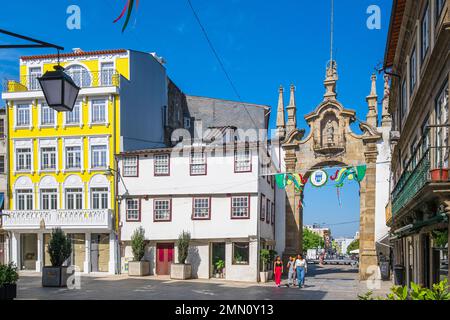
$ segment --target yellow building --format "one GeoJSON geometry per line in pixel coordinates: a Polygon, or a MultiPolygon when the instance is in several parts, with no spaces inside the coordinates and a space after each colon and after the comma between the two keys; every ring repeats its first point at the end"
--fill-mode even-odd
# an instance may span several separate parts
{"type": "Polygon", "coordinates": [[[60,63],[81,89],[73,112],[57,112],[47,106],[37,78],[57,65],[57,55],[28,56],[20,58],[20,79],[7,81],[1,97],[6,101],[8,121],[9,173],[9,210],[3,220],[3,228],[11,233],[8,244],[11,259],[23,270],[40,271],[42,267],[50,264],[46,248],[51,230],[60,226],[73,240],[73,252],[70,262],[84,272],[103,272],[116,273],[118,269],[118,217],[116,193],[116,186],[120,179],[120,169],[116,167],[115,154],[136,149],[164,146],[164,113],[167,107],[167,81],[166,72],[161,60],[152,54],[128,50],[108,50],[88,52],[76,49],[71,53],[60,54],[60,63]]]}

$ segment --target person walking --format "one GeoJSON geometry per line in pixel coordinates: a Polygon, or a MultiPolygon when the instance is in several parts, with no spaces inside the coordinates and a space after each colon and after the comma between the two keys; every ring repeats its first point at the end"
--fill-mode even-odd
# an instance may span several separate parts
{"type": "Polygon", "coordinates": [[[288,282],[287,286],[289,287],[293,285],[295,286],[294,277],[295,279],[295,257],[290,257],[288,263],[287,262],[288,274],[288,282]]]}
{"type": "Polygon", "coordinates": [[[281,278],[283,271],[283,262],[282,262],[280,257],[278,256],[277,256],[274,263],[274,268],[275,282],[278,287],[280,287],[281,283],[281,278]]]}
{"type": "Polygon", "coordinates": [[[299,289],[301,289],[303,287],[305,279],[305,276],[307,272],[307,261],[304,259],[302,254],[300,254],[297,256],[297,260],[295,262],[296,271],[297,275],[297,280],[299,289]]]}

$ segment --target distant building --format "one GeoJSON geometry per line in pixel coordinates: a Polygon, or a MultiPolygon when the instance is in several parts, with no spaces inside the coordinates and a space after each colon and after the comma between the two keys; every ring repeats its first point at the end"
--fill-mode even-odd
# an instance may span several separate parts
{"type": "Polygon", "coordinates": [[[350,244],[356,239],[353,238],[338,238],[334,240],[336,243],[338,248],[339,248],[338,250],[340,254],[347,254],[347,249],[350,244]]]}

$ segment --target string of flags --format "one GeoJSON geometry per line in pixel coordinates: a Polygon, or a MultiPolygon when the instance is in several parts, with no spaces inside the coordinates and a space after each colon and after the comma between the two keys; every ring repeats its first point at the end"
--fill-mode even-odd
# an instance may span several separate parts
{"type": "Polygon", "coordinates": [[[343,188],[346,181],[354,181],[360,184],[365,178],[367,167],[366,165],[358,165],[360,166],[346,167],[338,169],[330,173],[330,172],[324,169],[320,169],[313,171],[309,178],[299,173],[281,173],[275,175],[275,180],[277,185],[281,190],[293,185],[296,193],[300,194],[300,201],[299,206],[304,206],[302,199],[302,195],[305,187],[309,182],[312,187],[317,188],[321,188],[327,185],[335,186],[337,189],[337,196],[340,207],[342,204],[340,197],[340,189],[343,188]]]}

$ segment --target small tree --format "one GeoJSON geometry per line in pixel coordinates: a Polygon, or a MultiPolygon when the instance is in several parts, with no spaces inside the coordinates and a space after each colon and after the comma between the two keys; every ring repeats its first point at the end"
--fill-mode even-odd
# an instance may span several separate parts
{"type": "Polygon", "coordinates": [[[131,238],[132,253],[133,253],[134,262],[140,262],[143,258],[145,254],[145,249],[146,245],[145,240],[145,231],[143,227],[140,227],[134,231],[131,238]]]}
{"type": "Polygon", "coordinates": [[[303,248],[305,252],[309,249],[315,249],[319,247],[323,241],[323,238],[319,235],[304,227],[303,232],[303,248]]]}
{"type": "Polygon", "coordinates": [[[71,256],[72,250],[72,245],[70,239],[66,235],[60,228],[55,228],[57,229],[53,229],[50,241],[49,242],[47,250],[50,256],[50,261],[53,267],[61,267],[66,260],[71,256]]]}
{"type": "Polygon", "coordinates": [[[357,239],[353,241],[347,248],[347,254],[350,254],[350,252],[355,250],[359,249],[360,243],[359,244],[359,239],[357,239]]]}
{"type": "Polygon", "coordinates": [[[271,259],[271,252],[267,249],[262,249],[260,252],[260,256],[262,267],[262,272],[266,272],[267,266],[267,265],[271,259]]]}
{"type": "Polygon", "coordinates": [[[188,256],[190,243],[191,237],[190,233],[188,232],[183,231],[180,235],[177,242],[178,252],[178,259],[180,264],[185,264],[186,260],[188,256]]]}

